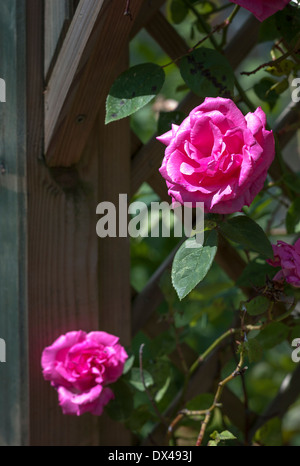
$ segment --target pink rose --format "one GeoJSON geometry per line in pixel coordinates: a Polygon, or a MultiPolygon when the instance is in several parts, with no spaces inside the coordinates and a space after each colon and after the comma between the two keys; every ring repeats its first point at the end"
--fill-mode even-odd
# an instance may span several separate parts
{"type": "Polygon", "coordinates": [[[230,0],[235,4],[239,5],[253,13],[257,18],[258,20],[263,21],[270,16],[274,14],[278,11],[283,9],[287,5],[290,3],[290,0],[230,0]]]}
{"type": "Polygon", "coordinates": [[[260,107],[253,113],[248,113],[245,117],[231,99],[218,98],[206,98],[204,102],[193,110],[180,126],[172,125],[172,130],[157,138],[167,146],[160,171],[161,175],[166,179],[169,195],[176,201],[180,203],[191,202],[195,207],[197,202],[204,202],[204,212],[227,214],[240,211],[245,205],[249,206],[255,197],[263,187],[269,168],[274,158],[275,148],[273,133],[265,129],[266,123],[266,116],[260,107]]]}
{"type": "Polygon", "coordinates": [[[104,407],[114,396],[112,390],[105,386],[114,382],[122,375],[125,362],[128,356],[124,348],[118,343],[119,338],[104,332],[96,331],[88,334],[82,331],[73,331],[61,336],[50,346],[45,348],[43,352],[41,362],[45,379],[51,381],[51,385],[57,389],[59,397],[59,402],[64,414],[80,415],[86,412],[90,412],[95,415],[101,415],[104,407]]]}
{"type": "Polygon", "coordinates": [[[295,287],[300,288],[300,238],[294,245],[290,245],[282,241],[277,241],[277,245],[273,245],[274,260],[266,260],[270,265],[276,267],[281,267],[281,270],[277,273],[273,279],[275,281],[280,281],[285,279],[290,284],[295,287]]]}

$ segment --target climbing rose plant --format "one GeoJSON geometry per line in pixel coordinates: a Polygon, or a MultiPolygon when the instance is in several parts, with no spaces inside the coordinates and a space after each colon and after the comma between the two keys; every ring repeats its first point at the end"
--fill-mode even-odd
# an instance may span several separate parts
{"type": "MultiPolygon", "coordinates": [[[[182,82],[174,92],[175,100],[177,90],[185,88],[193,92],[194,108],[186,114],[180,105],[171,111],[162,108],[158,116],[157,133],[149,143],[161,152],[161,165],[157,167],[168,192],[170,203],[196,207],[201,202],[205,212],[203,245],[197,248],[189,247],[194,238],[187,238],[178,248],[173,260],[171,273],[165,272],[160,284],[167,308],[162,318],[170,325],[169,334],[159,341],[156,349],[148,342],[148,359],[142,357],[147,348],[146,339],[141,343],[139,355],[134,342],[132,353],[132,364],[122,379],[146,396],[150,404],[140,401],[136,391],[132,393],[133,404],[140,407],[133,415],[129,408],[125,422],[137,436],[152,418],[151,442],[155,438],[157,422],[165,432],[164,440],[171,445],[183,444],[190,429],[194,434],[194,444],[214,446],[227,442],[239,445],[267,445],[282,444],[282,421],[255,413],[250,425],[248,382],[252,380],[248,369],[265,358],[268,362],[268,351],[278,351],[279,344],[290,343],[300,335],[299,321],[293,312],[297,304],[300,281],[299,226],[299,175],[283,157],[280,136],[296,125],[273,130],[271,122],[283,101],[288,103],[299,94],[290,88],[300,69],[298,54],[300,47],[300,8],[298,3],[285,0],[238,0],[227,3],[181,0],[168,0],[166,14],[170,23],[190,25],[191,35],[185,40],[194,41],[183,54],[166,63],[143,63],[130,67],[115,80],[107,97],[106,125],[132,115],[133,127],[138,127],[138,111],[163,94],[169,65],[177,65],[182,82]],[[248,10],[249,21],[254,25],[252,14],[260,21],[259,40],[265,47],[265,58],[253,68],[245,63],[243,71],[236,72],[227,51],[229,29],[235,24],[238,30],[242,9],[248,10]],[[232,348],[234,369],[220,368],[218,383],[211,383],[218,388],[189,400],[188,396],[193,376],[217,351],[226,359],[223,352],[232,348]],[[238,411],[243,418],[244,429],[238,428],[223,415],[222,390],[237,378],[241,379],[238,411]],[[177,363],[182,371],[181,385],[172,393],[170,367],[161,356],[164,347],[167,355],[177,350],[177,363]],[[217,264],[221,264],[232,280],[223,294],[217,264]],[[187,362],[182,343],[197,347],[194,363],[187,362]],[[173,350],[166,348],[165,339],[174,341],[173,350]],[[210,333],[214,335],[206,348],[203,341],[210,333]],[[282,234],[276,234],[279,221],[282,234]],[[216,431],[217,420],[218,415],[222,418],[216,431]]],[[[295,401],[278,385],[279,396],[285,398],[285,409],[295,401]]],[[[272,400],[266,398],[263,403],[270,404],[272,413],[272,400]]],[[[192,108],[190,97],[188,108],[192,108]]],[[[254,388],[251,393],[255,401],[254,388]]]]}
{"type": "MultiPolygon", "coordinates": [[[[102,414],[105,408],[113,420],[123,422],[141,444],[198,445],[279,445],[299,442],[300,428],[274,416],[274,397],[278,392],[276,413],[290,410],[296,419],[299,406],[290,385],[297,379],[289,350],[290,343],[300,335],[300,322],[296,311],[300,288],[299,210],[300,177],[292,162],[283,157],[285,138],[297,129],[298,120],[282,119],[283,123],[274,125],[275,116],[292,102],[291,83],[299,76],[300,24],[300,3],[281,0],[242,0],[229,2],[184,0],[168,0],[165,12],[168,22],[183,27],[188,45],[185,53],[171,59],[164,57],[150,63],[146,59],[124,71],[113,83],[106,101],[106,125],[131,116],[132,127],[138,134],[149,125],[145,119],[140,123],[140,110],[152,112],[157,119],[156,131],[149,143],[162,158],[156,168],[171,202],[190,203],[204,202],[204,243],[198,248],[188,247],[193,238],[188,238],[177,248],[172,260],[172,270],[155,274],[151,283],[159,283],[164,302],[157,315],[157,326],[163,322],[168,329],[153,339],[141,332],[134,336],[131,347],[124,349],[115,336],[102,332],[71,331],[61,336],[42,353],[43,376],[56,390],[63,414],[102,414]],[[252,14],[261,22],[257,40],[263,45],[258,64],[244,60],[238,72],[232,68],[233,57],[228,55],[228,33],[234,24],[241,35],[241,18],[252,14]],[[192,104],[186,113],[180,103],[174,110],[156,109],[165,101],[164,90],[175,64],[181,74],[176,87],[171,79],[168,92],[178,101],[180,92],[192,91],[192,104]],[[229,398],[233,400],[234,408],[228,408],[223,392],[227,384],[229,398]],[[205,373],[206,393],[197,393],[205,373]],[[193,387],[193,376],[202,369],[197,384],[193,387]],[[215,364],[214,378],[208,379],[215,364]]],[[[133,262],[146,267],[159,254],[161,245],[137,241],[133,243],[133,262]]],[[[124,20],[134,19],[127,0],[124,20]]],[[[162,253],[167,256],[174,245],[173,238],[162,253]]]]}

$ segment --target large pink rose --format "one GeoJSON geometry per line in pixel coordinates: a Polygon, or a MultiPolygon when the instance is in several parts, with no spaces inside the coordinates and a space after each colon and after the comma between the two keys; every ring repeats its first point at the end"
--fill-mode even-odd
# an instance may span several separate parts
{"type": "Polygon", "coordinates": [[[294,245],[290,245],[282,241],[277,241],[277,245],[273,245],[274,259],[266,260],[269,264],[275,267],[281,267],[281,269],[272,280],[277,281],[285,280],[290,284],[295,287],[300,288],[300,238],[294,245]]]}
{"type": "Polygon", "coordinates": [[[253,113],[248,113],[245,117],[231,99],[218,98],[206,98],[203,104],[195,108],[180,126],[172,125],[172,130],[157,138],[167,146],[160,173],[166,180],[170,197],[182,204],[190,201],[195,207],[197,202],[204,202],[204,212],[227,214],[240,211],[245,205],[249,206],[255,197],[262,189],[270,166],[274,158],[275,148],[273,133],[265,129],[266,125],[266,116],[260,107],[253,113]]]}
{"type": "Polygon", "coordinates": [[[264,21],[267,18],[274,14],[278,11],[283,9],[286,5],[290,3],[290,0],[230,0],[235,4],[239,5],[253,13],[260,21],[264,21]]]}
{"type": "Polygon", "coordinates": [[[80,415],[86,412],[90,412],[95,415],[101,415],[104,407],[114,396],[113,391],[106,386],[116,381],[122,374],[125,362],[128,356],[124,348],[118,343],[119,338],[104,332],[99,331],[88,333],[81,331],[73,331],[61,336],[50,346],[44,349],[41,361],[44,378],[49,381],[58,390],[59,402],[64,414],[80,415]]]}

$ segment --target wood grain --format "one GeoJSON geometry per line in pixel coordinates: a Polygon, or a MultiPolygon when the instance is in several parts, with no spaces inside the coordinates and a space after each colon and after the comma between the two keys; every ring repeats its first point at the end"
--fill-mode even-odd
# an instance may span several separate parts
{"type": "MultiPolygon", "coordinates": [[[[47,164],[51,166],[58,166],[69,167],[78,163],[100,109],[105,101],[112,83],[114,70],[128,43],[130,31],[134,22],[124,15],[124,9],[120,2],[113,2],[109,0],[81,0],[74,17],[50,78],[45,96],[45,149],[47,164]],[[114,34],[117,29],[118,34],[114,34]]],[[[132,17],[136,18],[142,2],[138,0],[132,0],[130,5],[132,17]]]]}
{"type": "MultiPolygon", "coordinates": [[[[130,275],[130,241],[128,237],[107,237],[98,239],[99,247],[98,255],[99,273],[99,325],[101,329],[118,336],[122,345],[127,346],[131,345],[131,298],[130,275]]],[[[103,107],[97,121],[97,132],[96,136],[98,147],[99,171],[99,184],[98,199],[99,203],[104,201],[113,203],[118,213],[119,201],[119,194],[129,194],[130,174],[130,150],[131,146],[130,135],[130,124],[128,119],[124,119],[106,126],[103,125],[105,108],[103,107]]],[[[100,445],[131,446],[131,433],[126,430],[122,424],[113,421],[105,414],[100,421],[100,445]]],[[[123,55],[115,71],[116,76],[128,67],[128,50],[123,55]]]]}
{"type": "Polygon", "coordinates": [[[25,80],[19,78],[25,75],[24,62],[26,38],[26,33],[23,22],[16,20],[25,15],[25,0],[1,0],[0,30],[0,60],[1,78],[5,80],[7,85],[6,103],[0,103],[0,120],[1,124],[0,143],[0,163],[1,167],[0,182],[0,231],[1,249],[0,272],[1,281],[0,288],[0,338],[5,340],[6,346],[6,362],[0,362],[0,446],[17,446],[28,443],[28,367],[27,344],[27,310],[26,287],[26,182],[25,178],[26,142],[26,121],[24,117],[25,113],[26,91],[25,80]]]}
{"type": "Polygon", "coordinates": [[[97,262],[98,247],[95,232],[95,206],[98,194],[97,159],[97,152],[92,140],[83,156],[81,165],[75,170],[68,172],[51,172],[46,166],[43,159],[43,119],[44,115],[43,98],[43,9],[41,0],[26,0],[27,16],[27,109],[28,120],[27,133],[27,190],[28,206],[27,215],[28,261],[27,270],[28,302],[29,376],[30,380],[29,409],[29,442],[30,446],[55,446],[98,445],[98,419],[88,415],[81,417],[64,416],[58,404],[57,393],[42,377],[40,361],[43,348],[51,344],[57,337],[66,332],[81,329],[87,331],[97,329],[99,308],[97,262]]]}

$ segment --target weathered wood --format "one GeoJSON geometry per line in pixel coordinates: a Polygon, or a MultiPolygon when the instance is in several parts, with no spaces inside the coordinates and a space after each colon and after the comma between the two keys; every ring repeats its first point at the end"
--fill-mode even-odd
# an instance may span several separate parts
{"type": "MultiPolygon", "coordinates": [[[[47,164],[51,166],[58,166],[69,167],[78,163],[100,109],[103,105],[113,80],[112,77],[116,66],[128,42],[130,31],[134,22],[124,15],[124,7],[118,2],[112,2],[108,0],[82,0],[78,6],[50,78],[45,96],[45,149],[47,164]],[[117,29],[118,34],[114,34],[117,29]]],[[[141,5],[141,0],[132,0],[130,4],[132,16],[135,20],[141,5]]]]}
{"type": "Polygon", "coordinates": [[[144,26],[150,22],[158,9],[162,7],[162,6],[165,2],[165,0],[146,0],[144,1],[143,1],[137,17],[135,22],[134,23],[130,33],[130,39],[132,39],[144,26]]]}
{"type": "Polygon", "coordinates": [[[68,331],[81,329],[87,331],[97,329],[99,308],[97,262],[98,247],[95,232],[95,206],[98,198],[97,153],[92,142],[83,155],[81,163],[77,170],[51,171],[47,168],[43,160],[43,19],[42,2],[38,0],[26,0],[27,14],[27,111],[28,118],[27,131],[27,195],[28,199],[27,222],[28,254],[28,346],[30,387],[29,402],[29,430],[29,444],[33,446],[40,445],[47,446],[98,445],[98,418],[89,415],[81,417],[65,416],[58,405],[57,393],[42,377],[40,361],[43,348],[51,343],[60,335],[68,331]]]}
{"type": "Polygon", "coordinates": [[[70,19],[72,10],[70,0],[45,0],[44,6],[45,16],[45,58],[44,62],[45,72],[45,76],[47,76],[53,60],[59,47],[60,47],[63,36],[66,30],[66,25],[70,19]]]}
{"type": "MultiPolygon", "coordinates": [[[[121,345],[129,346],[131,342],[131,298],[130,275],[130,242],[128,237],[108,237],[99,239],[99,250],[98,254],[99,266],[99,325],[100,329],[119,336],[121,345]]],[[[127,118],[106,126],[103,125],[105,108],[103,107],[98,119],[94,136],[97,140],[99,164],[99,186],[98,199],[99,203],[105,201],[111,202],[118,210],[119,202],[119,194],[128,194],[130,181],[130,124],[127,118]]],[[[100,418],[100,445],[112,445],[125,446],[131,445],[131,433],[126,430],[122,424],[113,421],[105,415],[100,418]]],[[[115,76],[128,67],[128,51],[123,55],[115,71],[115,76]]]]}
{"type": "Polygon", "coordinates": [[[26,36],[24,22],[26,0],[1,0],[0,31],[0,61],[1,79],[5,80],[7,84],[6,103],[0,103],[0,119],[1,123],[0,146],[0,163],[1,167],[0,182],[0,233],[1,249],[0,272],[1,281],[0,290],[0,337],[6,342],[6,362],[0,362],[0,446],[17,446],[28,442],[28,379],[27,336],[26,327],[27,317],[26,282],[26,187],[25,178],[26,142],[25,93],[25,67],[24,61],[26,36]]]}

